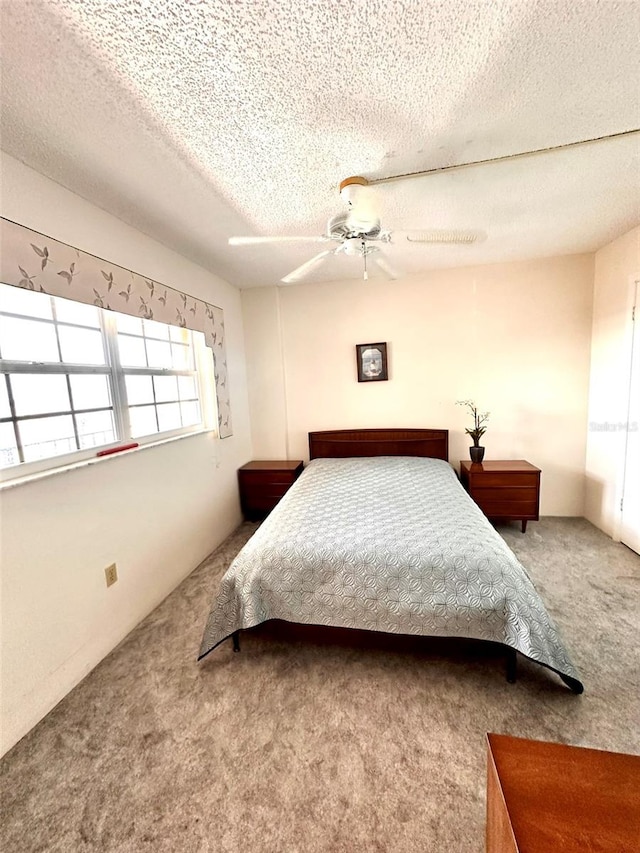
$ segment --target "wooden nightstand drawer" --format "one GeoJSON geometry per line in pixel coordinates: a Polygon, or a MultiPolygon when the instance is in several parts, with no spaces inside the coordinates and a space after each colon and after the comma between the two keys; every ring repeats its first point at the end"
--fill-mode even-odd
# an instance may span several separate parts
{"type": "Polygon", "coordinates": [[[264,518],[277,504],[302,472],[304,463],[300,460],[288,461],[269,461],[258,460],[247,463],[238,470],[241,506],[245,519],[258,520],[264,518]]]}
{"type": "Polygon", "coordinates": [[[509,487],[530,487],[536,490],[538,481],[539,474],[535,472],[475,472],[471,469],[469,478],[476,488],[489,488],[494,487],[498,488],[509,487]]]}
{"type": "Polygon", "coordinates": [[[272,510],[283,496],[284,492],[278,495],[267,492],[262,492],[258,494],[253,493],[243,501],[243,509],[246,515],[267,514],[272,510]]]}
{"type": "Polygon", "coordinates": [[[270,484],[268,483],[255,485],[249,489],[243,489],[246,501],[253,503],[258,500],[262,501],[266,499],[277,501],[286,493],[293,483],[291,482],[287,484],[270,484]]]}
{"type": "Polygon", "coordinates": [[[536,485],[532,488],[525,487],[517,488],[508,487],[496,488],[485,488],[484,481],[482,481],[482,485],[473,485],[473,494],[474,500],[479,503],[489,500],[495,500],[521,502],[526,501],[537,502],[538,491],[536,485]]]}
{"type": "Polygon", "coordinates": [[[295,471],[256,471],[239,469],[239,475],[243,482],[251,486],[260,486],[266,482],[283,484],[289,486],[294,482],[298,475],[295,471]]]}
{"type": "Polygon", "coordinates": [[[518,520],[537,518],[538,512],[537,501],[528,501],[518,502],[503,500],[489,500],[481,501],[474,496],[474,500],[483,511],[488,518],[501,519],[508,519],[512,518],[518,520]]]}

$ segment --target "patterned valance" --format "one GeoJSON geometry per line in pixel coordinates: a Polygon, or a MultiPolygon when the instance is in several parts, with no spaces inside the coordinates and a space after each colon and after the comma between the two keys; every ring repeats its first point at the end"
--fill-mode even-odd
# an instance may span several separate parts
{"type": "Polygon", "coordinates": [[[179,291],[34,231],[2,217],[1,229],[0,282],[97,306],[102,308],[203,332],[206,343],[213,352],[220,438],[229,437],[232,431],[223,310],[179,291]]]}

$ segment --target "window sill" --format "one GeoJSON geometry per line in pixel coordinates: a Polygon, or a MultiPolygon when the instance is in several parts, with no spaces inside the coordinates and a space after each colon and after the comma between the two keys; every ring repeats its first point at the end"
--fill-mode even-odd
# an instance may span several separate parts
{"type": "Polygon", "coordinates": [[[204,429],[194,432],[170,437],[142,444],[137,447],[100,457],[93,457],[58,467],[49,469],[35,473],[20,476],[0,482],[0,492],[21,486],[30,483],[46,479],[80,469],[121,459],[136,453],[171,443],[204,435],[211,435],[217,438],[218,432],[212,429],[204,429]]]}

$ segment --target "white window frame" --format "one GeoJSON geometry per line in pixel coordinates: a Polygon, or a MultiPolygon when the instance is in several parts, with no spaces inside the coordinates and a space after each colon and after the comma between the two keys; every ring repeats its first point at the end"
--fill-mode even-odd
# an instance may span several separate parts
{"type": "MultiPolygon", "coordinates": [[[[190,331],[190,343],[194,358],[194,369],[152,368],[123,367],[120,361],[118,345],[117,313],[96,306],[99,318],[99,328],[105,353],[105,365],[72,364],[67,362],[47,362],[0,360],[0,381],[6,383],[5,374],[72,375],[98,374],[108,376],[116,434],[120,436],[116,441],[84,450],[78,450],[41,459],[0,468],[0,483],[18,480],[43,472],[50,472],[96,458],[98,452],[134,443],[141,447],[161,443],[170,439],[216,430],[216,402],[213,390],[214,374],[212,351],[206,346],[203,333],[190,331]],[[195,425],[154,433],[140,437],[131,437],[125,378],[128,375],[170,376],[195,375],[201,421],[195,425]]],[[[16,416],[13,401],[10,395],[11,417],[1,419],[5,423],[57,414],[47,412],[25,417],[16,416]]],[[[8,316],[51,324],[49,320],[15,312],[2,312],[8,316]]],[[[79,324],[69,324],[79,328],[99,329],[79,324]]],[[[85,411],[71,408],[74,415],[85,411]]]]}

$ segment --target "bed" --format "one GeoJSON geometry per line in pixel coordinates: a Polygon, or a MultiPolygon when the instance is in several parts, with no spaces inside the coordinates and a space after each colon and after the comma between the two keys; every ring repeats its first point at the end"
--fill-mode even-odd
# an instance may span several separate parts
{"type": "Polygon", "coordinates": [[[584,687],[554,624],[525,569],[459,483],[457,475],[448,462],[448,434],[446,430],[327,430],[309,433],[310,464],[238,554],[224,576],[206,622],[198,659],[203,658],[230,636],[238,650],[239,632],[273,619],[297,623],[379,631],[389,633],[443,637],[460,637],[502,644],[507,652],[507,678],[514,681],[517,652],[558,674],[572,692],[581,693],[584,687]]]}

